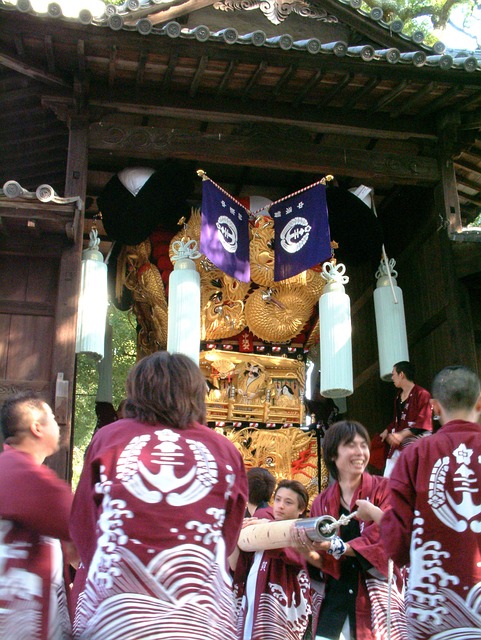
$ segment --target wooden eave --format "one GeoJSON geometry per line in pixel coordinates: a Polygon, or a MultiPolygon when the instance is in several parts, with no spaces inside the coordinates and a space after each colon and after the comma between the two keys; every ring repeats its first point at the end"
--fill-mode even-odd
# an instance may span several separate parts
{"type": "Polygon", "coordinates": [[[25,233],[37,237],[44,236],[48,241],[48,237],[52,235],[61,236],[67,242],[74,243],[80,231],[79,226],[79,212],[83,204],[78,200],[58,198],[58,202],[43,202],[38,200],[33,193],[28,192],[27,196],[20,194],[15,197],[7,197],[0,189],[0,210],[1,230],[4,235],[21,234],[25,233]]]}
{"type": "MultiPolygon", "coordinates": [[[[371,183],[379,195],[379,203],[400,185],[434,186],[439,181],[440,133],[448,128],[448,134],[442,136],[445,151],[459,163],[475,144],[481,128],[481,70],[470,61],[470,72],[462,68],[466,58],[453,59],[392,32],[382,23],[337,0],[331,0],[322,6],[348,23],[358,42],[348,42],[336,52],[334,46],[313,54],[299,47],[280,48],[279,43],[257,46],[248,41],[227,43],[214,31],[203,42],[195,37],[195,11],[173,38],[160,22],[147,36],[135,30],[146,11],[157,14],[159,5],[143,5],[144,14],[122,16],[122,26],[115,30],[107,21],[89,24],[29,15],[13,10],[0,12],[0,82],[11,88],[0,96],[0,123],[12,131],[5,161],[20,167],[31,182],[43,171],[59,182],[66,158],[69,117],[84,111],[89,123],[89,183],[100,184],[93,174],[108,176],[133,162],[156,163],[169,156],[207,165],[219,181],[233,187],[238,195],[266,186],[278,198],[286,187],[285,177],[288,173],[295,188],[323,173],[333,173],[346,186],[371,183]],[[393,46],[409,58],[395,57],[390,64],[382,49],[393,46]],[[363,59],[358,44],[362,26],[370,57],[363,59]],[[426,60],[417,67],[409,55],[421,52],[426,60]]],[[[481,199],[481,175],[457,165],[462,213],[467,221],[471,220],[481,199]]],[[[279,33],[286,33],[287,22],[279,26],[279,33]]],[[[226,28],[231,14],[225,14],[226,28]]]]}

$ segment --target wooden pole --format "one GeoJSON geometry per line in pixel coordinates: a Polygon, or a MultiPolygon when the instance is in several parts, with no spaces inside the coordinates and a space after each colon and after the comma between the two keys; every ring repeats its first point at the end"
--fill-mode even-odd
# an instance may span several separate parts
{"type": "Polygon", "coordinates": [[[262,520],[255,524],[250,525],[241,530],[238,542],[239,548],[243,551],[251,552],[260,550],[275,549],[292,546],[291,541],[291,530],[293,526],[304,529],[308,538],[313,541],[319,541],[328,540],[337,535],[338,527],[333,525],[337,522],[332,516],[327,515],[322,517],[302,519],[270,521],[262,520]]]}

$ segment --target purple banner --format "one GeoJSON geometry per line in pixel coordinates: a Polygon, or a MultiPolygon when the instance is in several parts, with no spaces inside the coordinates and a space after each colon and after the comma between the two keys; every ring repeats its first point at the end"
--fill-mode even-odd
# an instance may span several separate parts
{"type": "Polygon", "coordinates": [[[243,282],[250,282],[249,243],[248,214],[246,209],[223,192],[210,180],[204,180],[202,184],[202,209],[200,243],[200,251],[217,267],[227,274],[243,282]]]}
{"type": "Polygon", "coordinates": [[[327,260],[331,257],[330,235],[325,185],[317,184],[270,207],[269,213],[274,218],[275,240],[275,253],[274,280],[279,281],[292,277],[314,266],[327,260]]]}

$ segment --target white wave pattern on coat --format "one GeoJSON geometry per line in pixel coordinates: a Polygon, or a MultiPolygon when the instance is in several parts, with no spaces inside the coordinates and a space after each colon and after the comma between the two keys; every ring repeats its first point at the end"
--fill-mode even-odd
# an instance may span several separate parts
{"type": "Polygon", "coordinates": [[[154,637],[158,640],[171,640],[182,628],[184,635],[192,640],[205,640],[207,629],[210,640],[234,637],[233,609],[234,605],[230,585],[225,582],[225,575],[212,552],[194,545],[187,544],[159,553],[146,568],[126,547],[117,547],[112,550],[117,557],[115,575],[110,574],[112,579],[102,584],[91,579],[91,571],[84,591],[80,597],[74,624],[74,638],[80,640],[135,640],[154,637]]]}

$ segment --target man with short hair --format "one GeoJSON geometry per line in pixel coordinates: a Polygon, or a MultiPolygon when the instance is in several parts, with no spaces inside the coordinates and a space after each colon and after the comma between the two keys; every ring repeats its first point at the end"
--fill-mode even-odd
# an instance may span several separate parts
{"type": "Polygon", "coordinates": [[[65,640],[71,637],[71,632],[63,573],[64,568],[60,540],[69,540],[69,518],[72,501],[72,495],[69,485],[59,479],[53,471],[42,464],[45,458],[58,451],[60,431],[50,406],[31,392],[20,392],[6,399],[0,411],[1,428],[4,439],[4,450],[0,455],[0,639],[65,640]]]}
{"type": "Polygon", "coordinates": [[[390,446],[388,453],[384,473],[384,477],[389,477],[401,451],[418,438],[428,435],[432,432],[432,410],[429,392],[414,382],[414,367],[409,361],[402,361],[395,364],[392,371],[392,380],[398,391],[395,397],[393,419],[386,429],[380,435],[381,439],[390,446]]]}
{"type": "Polygon", "coordinates": [[[481,636],[481,428],[479,421],[481,410],[480,380],[474,372],[462,365],[444,368],[434,379],[432,390],[434,412],[439,415],[442,426],[434,436],[421,439],[406,449],[398,461],[391,477],[392,508],[384,513],[381,523],[382,540],[389,555],[399,567],[410,563],[407,605],[410,640],[424,640],[442,638],[455,638],[459,640],[472,640],[481,636]]]}

